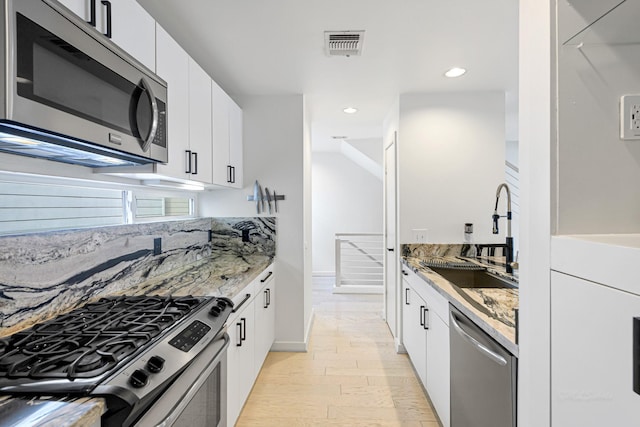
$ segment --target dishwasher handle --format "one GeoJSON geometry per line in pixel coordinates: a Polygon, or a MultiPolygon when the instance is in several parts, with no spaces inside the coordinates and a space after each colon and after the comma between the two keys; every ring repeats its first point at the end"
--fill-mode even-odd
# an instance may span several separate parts
{"type": "Polygon", "coordinates": [[[450,322],[453,326],[456,332],[462,336],[466,340],[475,347],[482,353],[490,359],[501,366],[507,366],[507,360],[500,355],[494,352],[474,338],[464,331],[459,324],[453,311],[450,311],[450,322]]]}

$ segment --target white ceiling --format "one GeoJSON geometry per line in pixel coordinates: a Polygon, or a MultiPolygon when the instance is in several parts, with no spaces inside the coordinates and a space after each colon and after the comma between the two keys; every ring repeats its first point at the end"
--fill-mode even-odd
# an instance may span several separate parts
{"type": "Polygon", "coordinates": [[[484,90],[501,90],[507,92],[507,107],[510,117],[517,117],[517,0],[173,0],[138,0],[156,19],[211,75],[230,95],[247,94],[304,94],[311,114],[313,150],[339,149],[331,139],[332,134],[348,136],[349,140],[381,138],[383,119],[396,97],[403,93],[484,90]],[[362,56],[357,57],[326,57],[324,50],[324,30],[365,30],[362,56]],[[457,79],[446,79],[442,73],[452,66],[466,67],[469,73],[457,79]],[[341,111],[348,106],[359,108],[358,114],[348,115],[341,111]]]}

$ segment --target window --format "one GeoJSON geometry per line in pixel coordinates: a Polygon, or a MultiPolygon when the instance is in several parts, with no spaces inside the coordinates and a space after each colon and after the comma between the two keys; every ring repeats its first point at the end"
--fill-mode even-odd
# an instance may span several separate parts
{"type": "Polygon", "coordinates": [[[170,219],[194,217],[196,196],[192,193],[178,192],[159,192],[140,188],[130,189],[97,188],[90,184],[84,185],[61,183],[56,179],[51,179],[52,183],[14,181],[9,179],[5,180],[0,179],[0,235],[17,234],[55,230],[81,228],[165,220],[170,219]]]}

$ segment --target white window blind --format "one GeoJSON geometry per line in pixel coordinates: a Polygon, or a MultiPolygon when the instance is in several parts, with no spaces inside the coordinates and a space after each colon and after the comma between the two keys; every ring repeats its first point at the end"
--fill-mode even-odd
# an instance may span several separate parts
{"type": "Polygon", "coordinates": [[[124,223],[123,208],[123,191],[111,189],[74,187],[70,186],[27,183],[5,182],[0,182],[0,234],[15,234],[27,232],[89,227],[120,224],[124,223]]]}
{"type": "Polygon", "coordinates": [[[195,195],[191,193],[187,194],[138,189],[128,190],[52,183],[7,181],[0,180],[0,235],[19,234],[33,232],[92,227],[158,221],[166,219],[187,218],[195,216],[195,195]]]}

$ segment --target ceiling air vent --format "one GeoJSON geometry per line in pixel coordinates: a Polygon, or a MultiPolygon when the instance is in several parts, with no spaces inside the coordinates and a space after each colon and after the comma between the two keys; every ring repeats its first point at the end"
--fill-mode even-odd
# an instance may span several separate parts
{"type": "Polygon", "coordinates": [[[357,56],[361,54],[364,34],[364,31],[325,31],[325,51],[328,56],[357,56]]]}

